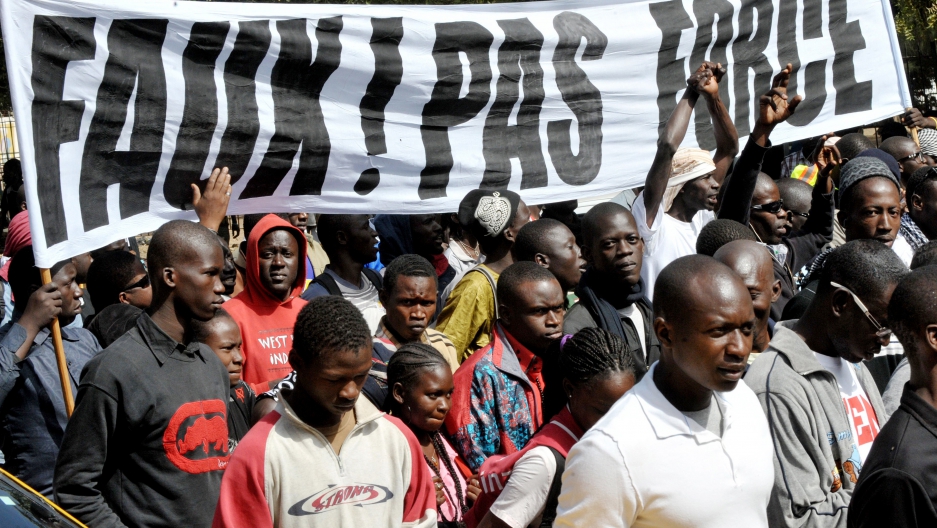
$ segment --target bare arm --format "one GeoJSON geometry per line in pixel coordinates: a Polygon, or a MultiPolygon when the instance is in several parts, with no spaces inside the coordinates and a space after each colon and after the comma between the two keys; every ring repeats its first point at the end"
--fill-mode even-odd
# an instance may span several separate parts
{"type": "Polygon", "coordinates": [[[726,71],[721,64],[703,63],[713,71],[713,76],[704,83],[701,79],[699,86],[700,91],[706,101],[709,112],[711,116],[717,148],[713,160],[716,166],[715,178],[719,181],[723,181],[733,160],[739,151],[738,133],[725,105],[719,95],[718,85],[726,71]]]}

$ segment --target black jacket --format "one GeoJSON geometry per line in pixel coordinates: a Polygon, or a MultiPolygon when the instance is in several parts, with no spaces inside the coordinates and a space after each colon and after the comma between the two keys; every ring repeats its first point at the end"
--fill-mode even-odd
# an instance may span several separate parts
{"type": "Polygon", "coordinates": [[[848,528],[894,528],[937,527],[937,409],[920,397],[906,383],[900,406],[881,430],[872,447],[863,467],[849,507],[848,528]]]}
{"type": "Polygon", "coordinates": [[[88,526],[207,527],[211,525],[223,473],[229,457],[227,411],[230,384],[227,369],[207,346],[195,342],[185,345],[176,342],[163,332],[147,314],[139,315],[136,326],[89,362],[81,378],[75,410],[67,426],[56,465],[54,484],[56,502],[88,526]]]}
{"type": "MultiPolygon", "coordinates": [[[[775,278],[781,282],[781,296],[771,307],[771,318],[777,321],[782,320],[783,308],[796,293],[793,274],[813,259],[833,237],[834,209],[833,193],[825,194],[818,187],[814,187],[809,217],[802,229],[783,238],[782,242],[787,248],[787,254],[784,265],[775,258],[774,265],[775,278]]],[[[721,206],[717,218],[737,221],[745,225],[749,225],[752,200],[764,156],[768,149],[749,140],[737,161],[730,177],[726,179],[721,206]]]]}

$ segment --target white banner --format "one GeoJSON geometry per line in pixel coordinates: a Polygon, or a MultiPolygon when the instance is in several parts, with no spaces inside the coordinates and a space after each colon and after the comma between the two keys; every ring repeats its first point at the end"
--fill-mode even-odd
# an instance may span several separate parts
{"type": "MultiPolygon", "coordinates": [[[[465,192],[478,187],[516,189],[531,205],[592,196],[641,184],[654,156],[658,129],[682,94],[687,76],[705,59],[729,65],[720,91],[744,141],[757,114],[757,98],[787,61],[795,65],[791,91],[805,97],[794,118],[774,131],[773,141],[784,142],[871,122],[900,113],[910,102],[888,0],[693,0],[643,1],[573,0],[510,4],[442,6],[273,4],[126,0],[2,0],[2,29],[22,156],[37,264],[46,268],[64,258],[158,226],[171,218],[193,218],[190,184],[206,178],[214,166],[228,166],[235,177],[230,213],[305,211],[377,213],[453,212],[465,192]]],[[[715,148],[705,106],[700,104],[686,143],[715,148]]]]}

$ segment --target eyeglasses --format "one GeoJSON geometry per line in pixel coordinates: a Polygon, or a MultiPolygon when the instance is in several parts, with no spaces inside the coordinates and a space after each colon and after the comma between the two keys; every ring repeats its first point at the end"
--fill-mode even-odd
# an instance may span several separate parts
{"type": "Polygon", "coordinates": [[[916,153],[897,160],[898,163],[909,160],[915,160],[923,163],[924,162],[921,150],[916,153]]]}
{"type": "Polygon", "coordinates": [[[884,327],[873,317],[868,309],[855,293],[846,287],[831,280],[830,285],[836,288],[842,289],[850,294],[857,305],[863,312],[868,319],[876,329],[875,336],[881,340],[889,339],[892,333],[891,329],[884,327]]]}
{"type": "Polygon", "coordinates": [[[800,217],[807,219],[810,217],[809,213],[803,213],[791,210],[788,210],[791,214],[800,217]]]}
{"type": "Polygon", "coordinates": [[[771,214],[775,214],[784,208],[783,200],[779,198],[779,200],[772,202],[760,205],[752,205],[751,209],[755,210],[764,211],[771,214]]]}
{"type": "Polygon", "coordinates": [[[126,292],[138,288],[146,288],[150,286],[150,281],[148,275],[145,274],[140,280],[129,285],[122,290],[122,292],[126,292]]]}

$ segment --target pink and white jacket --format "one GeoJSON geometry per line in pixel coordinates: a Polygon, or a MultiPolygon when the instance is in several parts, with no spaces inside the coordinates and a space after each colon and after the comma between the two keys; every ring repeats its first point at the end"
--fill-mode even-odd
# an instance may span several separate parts
{"type": "Polygon", "coordinates": [[[435,528],[437,521],[434,486],[419,444],[412,432],[398,420],[379,411],[365,398],[359,398],[355,406],[356,424],[337,455],[323,435],[300,420],[284,399],[280,399],[275,410],[254,426],[239,444],[226,469],[212,528],[323,527],[378,527],[435,528]]]}

